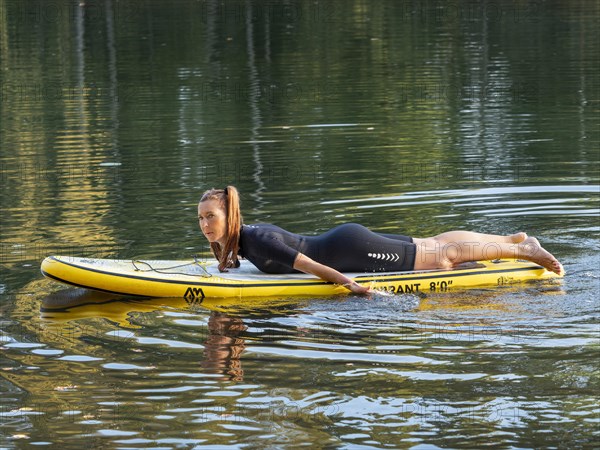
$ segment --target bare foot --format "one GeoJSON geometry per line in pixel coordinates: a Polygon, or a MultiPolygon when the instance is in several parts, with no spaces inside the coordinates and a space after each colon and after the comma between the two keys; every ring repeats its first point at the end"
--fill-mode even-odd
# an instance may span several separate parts
{"type": "Polygon", "coordinates": [[[542,247],[537,239],[533,237],[528,237],[518,245],[518,256],[526,259],[541,265],[548,270],[560,275],[564,275],[564,269],[560,262],[549,252],[542,247]]]}
{"type": "Polygon", "coordinates": [[[508,236],[509,239],[511,243],[520,243],[524,241],[528,238],[528,235],[524,232],[519,232],[508,236]]]}

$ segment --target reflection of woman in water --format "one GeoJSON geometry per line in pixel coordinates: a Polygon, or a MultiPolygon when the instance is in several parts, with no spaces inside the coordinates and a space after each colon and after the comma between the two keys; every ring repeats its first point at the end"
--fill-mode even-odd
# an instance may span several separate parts
{"type": "MultiPolygon", "coordinates": [[[[56,328],[56,338],[61,337],[63,345],[65,340],[70,341],[87,332],[94,333],[104,330],[103,325],[98,325],[102,328],[88,328],[77,323],[75,319],[94,317],[107,319],[128,330],[137,324],[132,322],[132,311],[148,313],[158,310],[165,306],[164,299],[151,299],[141,302],[124,298],[113,294],[78,288],[70,288],[47,295],[42,299],[40,310],[42,320],[49,322],[44,325],[43,329],[52,330],[53,322],[55,326],[61,324],[61,328],[56,328]],[[68,330],[68,335],[60,331],[68,330]],[[65,328],[68,322],[69,327],[65,328]]],[[[240,357],[245,348],[245,341],[243,335],[247,328],[241,320],[213,310],[209,316],[207,337],[204,343],[204,359],[200,364],[208,373],[222,374],[225,379],[235,381],[243,379],[240,357]]],[[[173,299],[168,304],[174,307],[184,308],[189,305],[184,300],[173,299]]],[[[37,330],[41,325],[37,323],[37,330]]],[[[52,332],[47,336],[54,336],[52,332]]]]}
{"type": "Polygon", "coordinates": [[[230,317],[225,314],[217,312],[212,312],[209,318],[208,325],[209,334],[205,343],[204,356],[201,366],[207,369],[212,373],[220,373],[227,376],[227,379],[233,381],[239,381],[243,380],[243,371],[241,365],[240,356],[245,348],[245,342],[243,338],[237,337],[247,329],[241,319],[230,317]]]}
{"type": "Polygon", "coordinates": [[[428,238],[414,238],[406,236],[375,233],[360,225],[351,223],[343,224],[319,236],[303,236],[291,233],[272,224],[243,225],[238,193],[235,187],[229,186],[223,190],[212,189],[204,193],[198,205],[198,217],[201,230],[209,242],[221,270],[239,266],[238,255],[246,258],[261,270],[268,273],[291,273],[298,271],[312,274],[320,278],[343,286],[355,293],[369,293],[369,288],[358,284],[343,274],[343,272],[392,272],[439,269],[450,269],[464,262],[501,258],[530,260],[561,276],[564,272],[562,266],[553,255],[541,247],[537,239],[521,233],[505,236],[484,234],[467,231],[452,231],[428,238]]]}

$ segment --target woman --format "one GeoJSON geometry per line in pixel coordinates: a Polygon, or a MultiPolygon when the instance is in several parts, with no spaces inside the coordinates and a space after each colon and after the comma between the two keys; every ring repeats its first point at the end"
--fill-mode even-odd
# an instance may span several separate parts
{"type": "Polygon", "coordinates": [[[490,235],[464,231],[452,231],[428,238],[411,238],[406,236],[374,233],[359,224],[347,224],[341,225],[319,236],[310,237],[293,234],[271,224],[243,225],[238,191],[234,186],[223,189],[212,189],[205,192],[198,205],[198,217],[201,230],[210,243],[212,251],[219,262],[220,272],[239,265],[238,256],[244,257],[261,270],[268,273],[291,273],[298,271],[312,274],[322,279],[342,285],[354,293],[363,294],[369,292],[369,288],[362,286],[345,276],[342,272],[390,272],[439,269],[450,269],[463,262],[504,258],[530,260],[560,275],[564,273],[563,267],[554,256],[542,248],[537,240],[522,233],[505,236],[490,235]]]}

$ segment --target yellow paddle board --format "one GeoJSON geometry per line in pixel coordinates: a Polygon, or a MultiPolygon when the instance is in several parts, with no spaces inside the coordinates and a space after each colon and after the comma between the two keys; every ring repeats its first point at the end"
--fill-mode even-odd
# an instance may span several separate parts
{"type": "MultiPolygon", "coordinates": [[[[281,297],[310,296],[320,297],[350,292],[343,287],[308,274],[298,273],[281,275],[267,274],[260,271],[248,261],[242,261],[239,268],[220,273],[215,262],[207,262],[195,260],[170,261],[150,260],[121,260],[51,256],[42,261],[41,270],[46,277],[74,286],[123,295],[150,297],[177,297],[189,300],[211,298],[281,297]]],[[[398,294],[407,293],[418,294],[487,286],[504,286],[532,280],[559,278],[555,274],[534,263],[517,260],[498,260],[464,264],[458,269],[385,273],[347,273],[348,277],[365,286],[398,294]]]]}

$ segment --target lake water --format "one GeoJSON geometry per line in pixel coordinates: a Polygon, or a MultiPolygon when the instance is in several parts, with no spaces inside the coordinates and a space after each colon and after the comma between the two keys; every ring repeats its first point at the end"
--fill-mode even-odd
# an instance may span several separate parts
{"type": "Polygon", "coordinates": [[[0,0],[0,447],[129,448],[419,448],[592,448],[600,437],[598,357],[600,266],[599,3],[585,0],[474,2],[329,0],[325,1],[110,1],[61,2],[0,0]],[[206,188],[235,184],[241,192],[245,222],[270,221],[298,233],[314,234],[351,220],[380,231],[425,236],[458,228],[501,234],[527,230],[563,262],[568,275],[559,283],[414,296],[287,299],[242,302],[207,300],[200,305],[176,299],[118,299],[63,287],[40,276],[39,264],[46,255],[61,254],[119,258],[183,259],[210,250],[196,227],[196,202],[206,188]]]}

